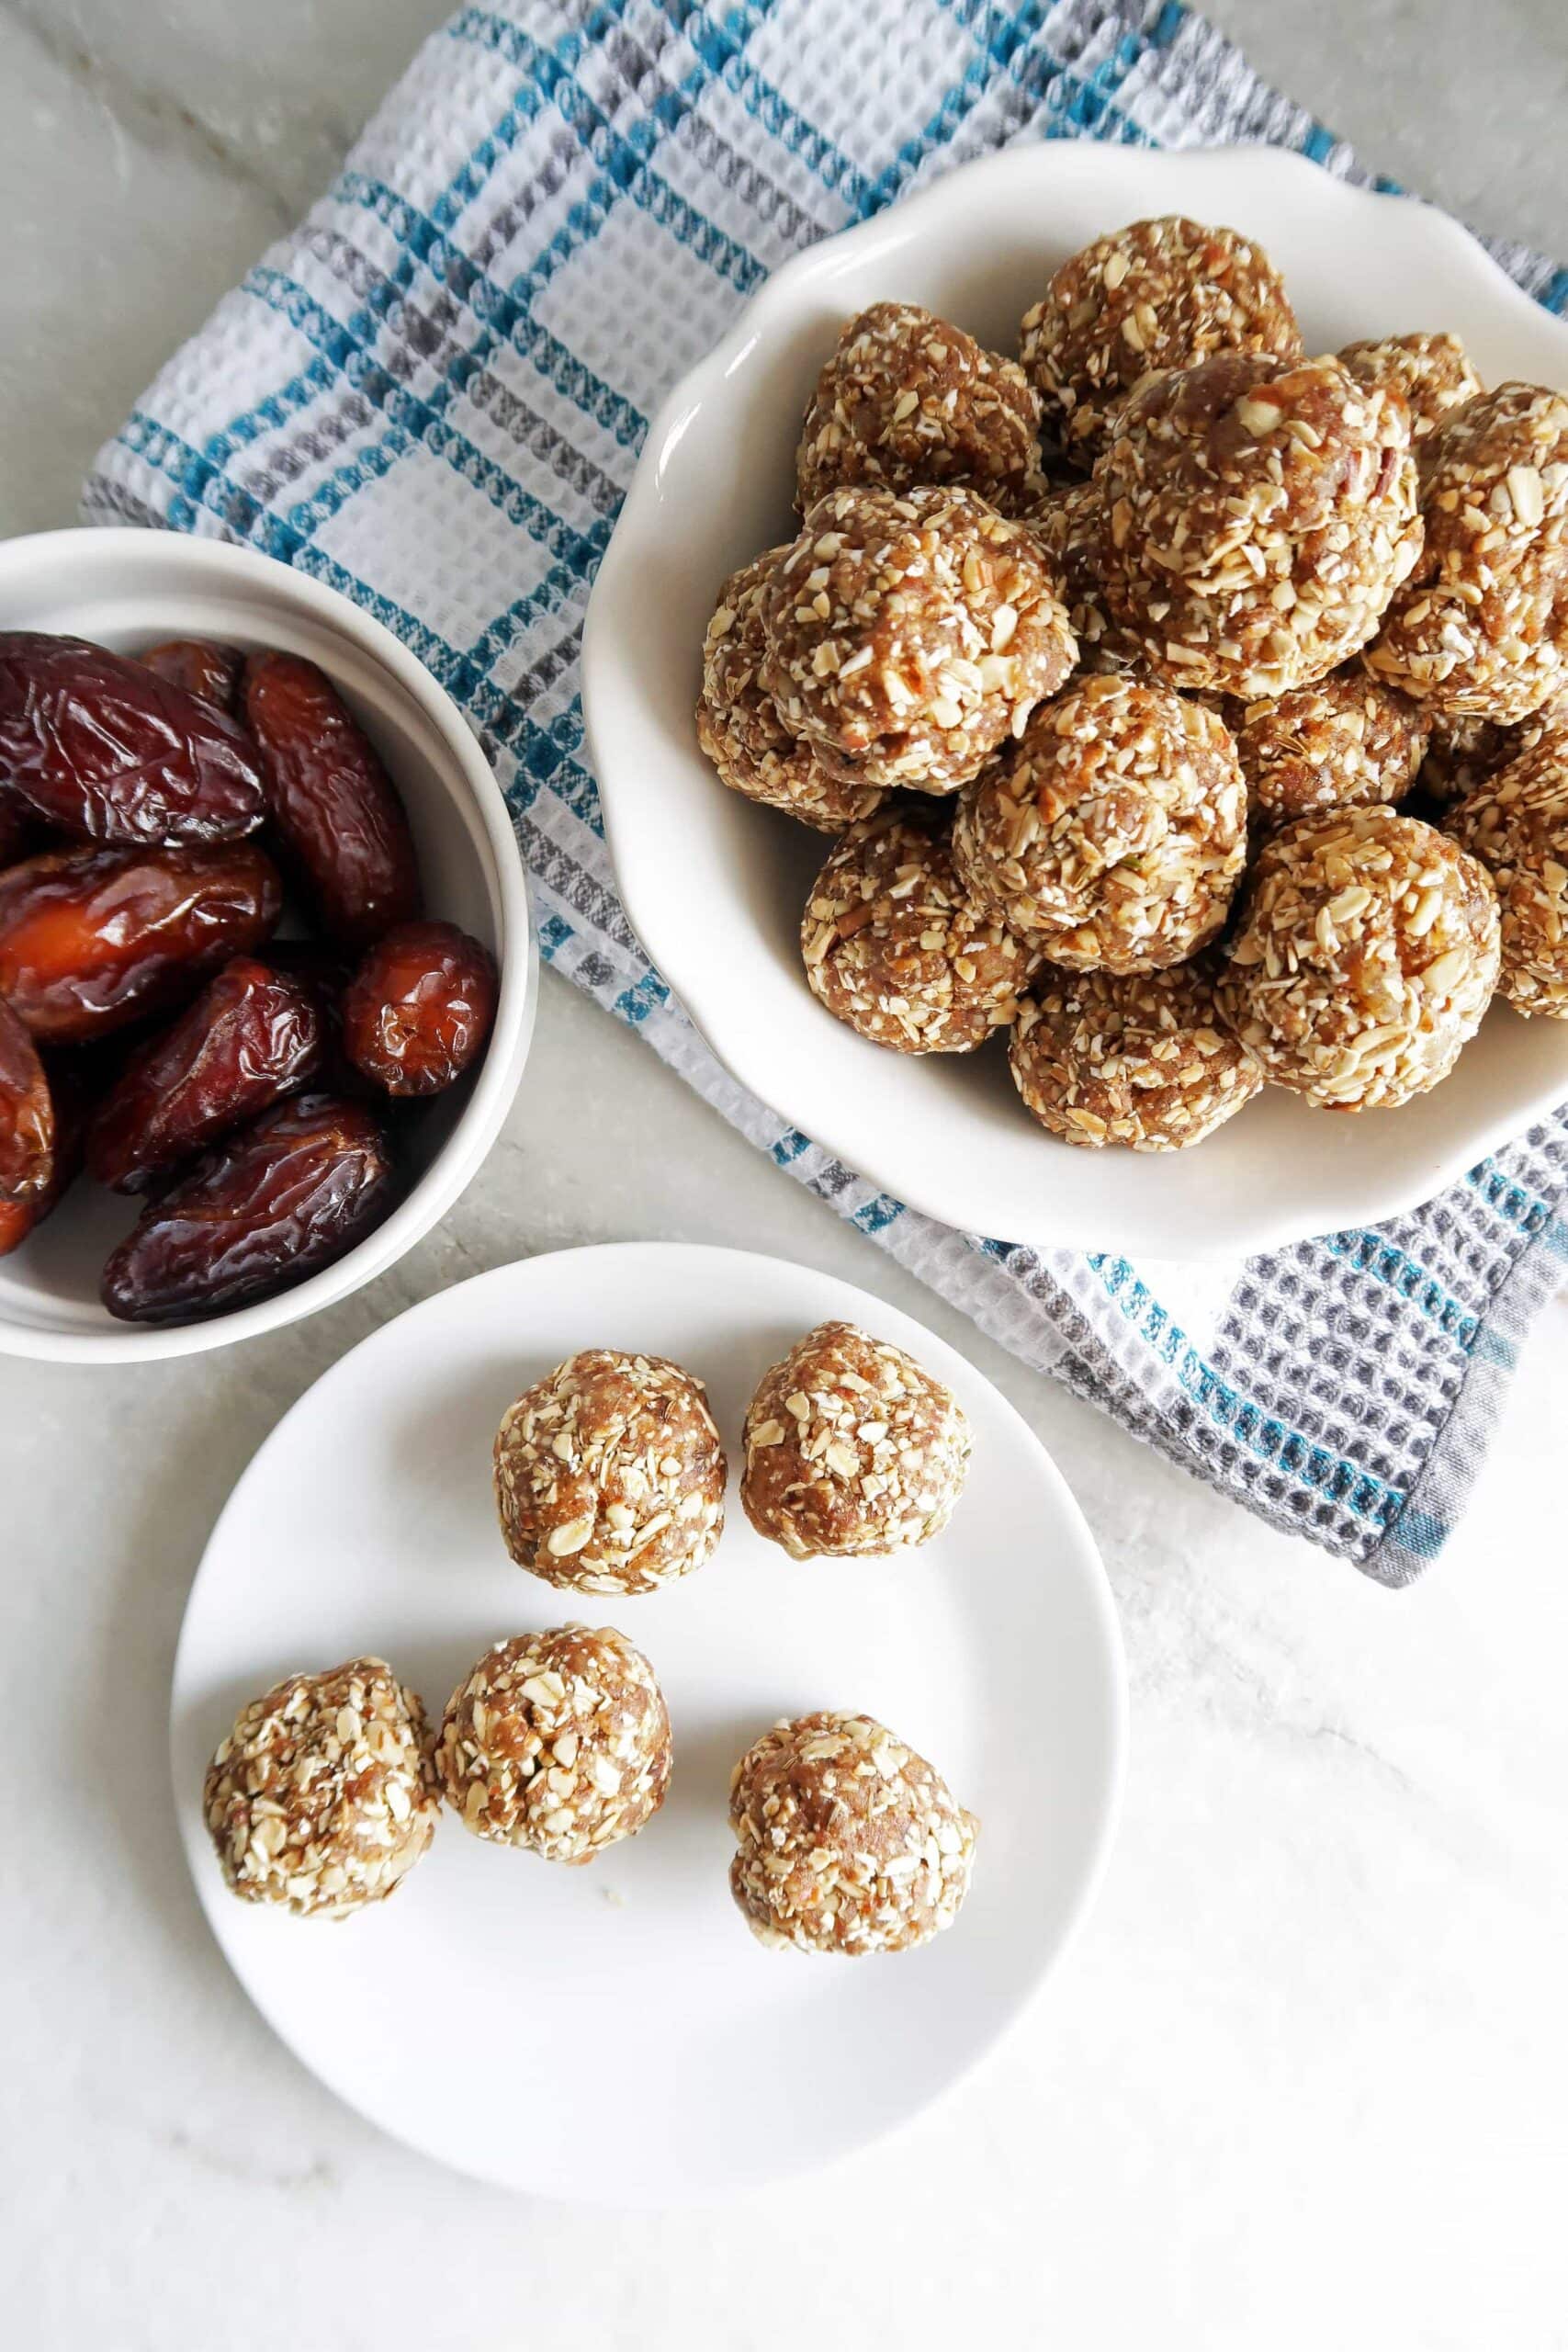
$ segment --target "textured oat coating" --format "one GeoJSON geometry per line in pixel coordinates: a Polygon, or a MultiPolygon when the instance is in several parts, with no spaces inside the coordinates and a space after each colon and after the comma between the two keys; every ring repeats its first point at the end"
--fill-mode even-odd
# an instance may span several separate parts
{"type": "Polygon", "coordinates": [[[1039,398],[1019,364],[984,349],[967,334],[917,305],[881,301],[849,322],[818,379],[807,413],[797,453],[797,506],[804,513],[833,488],[869,482],[898,492],[916,484],[961,483],[1007,510],[1025,496],[1038,460],[1039,398]]]}
{"type": "Polygon", "coordinates": [[[435,1755],[443,1794],[470,1832],[484,1840],[531,1851],[547,1860],[577,1866],[642,1828],[664,1801],[671,1768],[671,1731],[665,1702],[649,1661],[626,1637],[612,1628],[573,1624],[496,1642],[465,1679],[447,1703],[435,1755]]]}
{"type": "Polygon", "coordinates": [[[732,1776],[728,1818],[738,1844],[729,1872],[732,1895],[754,1935],[768,1947],[852,1957],[914,1949],[954,1922],[970,1884],[978,1827],[930,1764],[870,1716],[825,1711],[778,1724],[742,1756],[732,1776]]]}
{"type": "Polygon", "coordinates": [[[321,1673],[292,1675],[243,1709],[207,1770],[204,1815],[228,1886],[243,1900],[276,1905],[302,1917],[341,1917],[389,1896],[427,1849],[439,1811],[429,1731],[421,1700],[379,1659],[367,1656],[321,1673]]]}
{"type": "Polygon", "coordinates": [[[770,584],[765,609],[767,653],[761,674],[787,727],[837,761],[851,760],[868,785],[945,794],[960,787],[1069,673],[1077,655],[1049,560],[1032,530],[1005,519],[969,490],[921,487],[898,496],[869,487],[836,491],[817,503],[770,584]]]}
{"type": "Polygon", "coordinates": [[[1031,508],[1027,518],[1057,567],[1063,601],[1077,644],[1080,668],[1096,674],[1145,667],[1141,647],[1111,616],[1105,598],[1100,549],[1102,514],[1100,492],[1091,479],[1045,492],[1031,508]]]}
{"type": "Polygon", "coordinates": [[[1568,395],[1510,381],[1453,411],[1432,439],[1424,462],[1425,546],[1419,561],[1393,600],[1365,658],[1373,673],[1415,697],[1443,718],[1476,717],[1506,725],[1526,718],[1568,682],[1568,395]]]}
{"type": "Polygon", "coordinates": [[[967,1420],[953,1395],[901,1350],[836,1320],[814,1329],[762,1377],[745,1417],[741,1500],[753,1528],[796,1557],[881,1555],[920,1545],[944,1528],[964,1485],[972,1445],[967,1420]]]}
{"type": "Polygon", "coordinates": [[[1441,808],[1453,802],[1541,742],[1549,733],[1568,729],[1568,683],[1528,718],[1505,727],[1481,718],[1439,718],[1434,721],[1428,750],[1416,780],[1420,790],[1441,808]]]}
{"type": "Polygon", "coordinates": [[[921,814],[897,808],[882,811],[857,827],[832,851],[813,885],[802,922],[802,950],[808,985],[828,1011],[874,1044],[908,1054],[972,1051],[1015,1017],[1019,997],[1038,957],[1008,932],[994,912],[979,909],[956,877],[946,828],[921,814]]]}
{"type": "Polygon", "coordinates": [[[1217,1008],[1267,1078],[1321,1107],[1351,1111],[1398,1106],[1445,1078],[1483,1015],[1498,976],[1498,899],[1484,868],[1428,825],[1380,807],[1358,807],[1301,820],[1274,835],[1257,861],[1216,989],[1217,1008]]]}
{"type": "Polygon", "coordinates": [[[1483,390],[1483,384],[1460,337],[1448,333],[1418,334],[1359,340],[1345,345],[1337,356],[1360,383],[1391,386],[1403,393],[1411,410],[1413,443],[1419,454],[1450,413],[1483,390]]]}
{"type": "Polygon", "coordinates": [[[1025,1105],[1047,1130],[1070,1144],[1096,1148],[1117,1144],[1143,1152],[1169,1151],[1195,1144],[1224,1124],[1260,1089],[1263,1078],[1216,1013],[1212,975],[1188,963],[1159,972],[1122,976],[1101,971],[1074,973],[1048,966],[1021,1010],[1009,1050],[1012,1075],[1025,1105]]]}
{"type": "Polygon", "coordinates": [[[1359,663],[1351,663],[1313,684],[1252,703],[1225,697],[1221,714],[1232,732],[1248,787],[1249,815],[1255,829],[1264,832],[1303,815],[1342,805],[1397,802],[1409,790],[1427,752],[1432,724],[1418,704],[1370,678],[1359,663]]]}
{"type": "Polygon", "coordinates": [[[1482,862],[1493,877],[1501,903],[1501,993],[1522,1013],[1568,1020],[1568,726],[1543,734],[1540,741],[1476,787],[1450,813],[1445,824],[1454,840],[1482,862]]]}
{"type": "Polygon", "coordinates": [[[762,615],[766,588],[784,548],[767,551],[727,580],[705,638],[703,690],[695,716],[700,746],[728,787],[760,804],[778,808],[820,831],[837,833],[877,807],[886,796],[841,763],[835,764],[791,734],[758,678],[765,647],[762,615]]]}
{"type": "Polygon", "coordinates": [[[503,1419],[494,1447],[495,1488],[502,1534],[517,1565],[559,1587],[604,1595],[648,1592],[701,1566],[717,1545],[723,1525],[727,1463],[702,1383],[667,1359],[592,1348],[574,1356],[521,1396],[503,1419]]]}
{"type": "Polygon", "coordinates": [[[1021,342],[1022,362],[1043,398],[1044,438],[1085,466],[1089,465],[1130,395],[1154,374],[1190,368],[1224,350],[1266,354],[1290,362],[1302,355],[1302,340],[1282,281],[1262,248],[1231,230],[1171,216],[1142,220],[1099,238],[1056,270],[1043,298],[1023,317],[1021,342]]]}
{"type": "Polygon", "coordinates": [[[1101,575],[1111,614],[1136,639],[1150,667],[1186,691],[1216,690],[1256,700],[1323,678],[1369,641],[1420,551],[1421,532],[1407,403],[1397,390],[1362,385],[1334,357],[1285,366],[1262,355],[1230,353],[1150,383],[1130,401],[1094,470],[1102,499],[1101,575]]]}
{"type": "Polygon", "coordinates": [[[1230,734],[1213,712],[1147,677],[1102,675],[1084,677],[1034,714],[1019,743],[962,795],[953,830],[953,865],[975,902],[1063,966],[1121,971],[1150,970],[1184,961],[1220,930],[1245,865],[1247,788],[1230,734]]]}

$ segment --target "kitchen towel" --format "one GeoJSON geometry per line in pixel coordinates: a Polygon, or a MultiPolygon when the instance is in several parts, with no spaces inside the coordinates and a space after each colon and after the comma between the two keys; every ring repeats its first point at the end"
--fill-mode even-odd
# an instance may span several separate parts
{"type": "MultiPolygon", "coordinates": [[[[1458,1518],[1532,1312],[1568,1272],[1568,1110],[1485,1164],[1422,1212],[1379,1229],[1345,1231],[1225,1270],[1134,1263],[1118,1255],[1043,1254],[942,1227],[873,1188],[740,1089],[716,1062],[641,952],[617,901],[583,741],[577,665],[587,593],[653,413],[773,266],[987,148],[1050,136],[1176,146],[1263,139],[1294,148],[1341,176],[1366,178],[1348,149],[1254,75],[1232,44],[1179,6],[987,0],[509,1],[463,10],[428,41],[299,230],[272,248],[162,375],[100,459],[85,491],[85,516],[225,537],[280,557],[366,605],[419,655],[469,714],[504,786],[535,888],[546,958],[626,1023],[758,1146],[1006,1345],[1269,1520],[1398,1585],[1433,1558],[1458,1518]]],[[[1493,245],[1497,259],[1538,300],[1568,310],[1568,272],[1516,247],[1493,245]]]]}

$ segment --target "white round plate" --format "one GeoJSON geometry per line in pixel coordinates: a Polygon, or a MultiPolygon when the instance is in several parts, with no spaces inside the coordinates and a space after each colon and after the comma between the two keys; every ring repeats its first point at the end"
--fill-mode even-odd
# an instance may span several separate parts
{"type": "Polygon", "coordinates": [[[999,349],[1016,350],[1018,321],[1057,264],[1096,234],[1138,218],[1179,209],[1258,235],[1281,266],[1311,348],[1330,350],[1362,335],[1443,328],[1462,334],[1488,381],[1512,376],[1568,386],[1568,327],[1525,297],[1457,223],[1413,201],[1356,190],[1299,157],[1264,147],[1176,153],[1063,141],[1025,144],[957,170],[907,203],[797,256],[769,281],[710,356],[678,387],[655,423],[590,605],[584,652],[584,708],[621,896],[645,947],[723,1062],[784,1118],[894,1196],[962,1229],[1042,1247],[1109,1248],[1170,1258],[1230,1257],[1413,1208],[1568,1096],[1568,1025],[1495,1012],[1446,1084],[1401,1112],[1331,1119],[1271,1089],[1201,1146],[1176,1156],[1077,1150],[1044,1135],[1017,1102],[999,1043],[979,1055],[913,1058],[878,1050],[830,1018],[806,989],[797,929],[808,882],[827,846],[819,837],[723,789],[697,751],[693,720],[704,628],[729,571],[792,533],[793,452],[807,392],[846,316],[881,298],[926,303],[999,349]]]}
{"type": "Polygon", "coordinates": [[[414,1308],[363,1342],[299,1401],[245,1472],[213,1534],[187,1608],[175,1665],[170,1733],[179,1823],[201,1901],[231,1966],[301,2063],[374,2122],[443,2162],[503,2186],[576,2199],[649,2206],[705,2197],[822,2164],[910,2117],[966,2071],[1021,2008],[1088,1908],[1111,1841],[1124,1751],[1124,1672],[1114,1611],[1092,1539],[1062,1478],[1018,1415],[963,1358],[911,1319],[841,1282],[760,1255],[640,1243],[559,1252],[480,1276],[414,1308]],[[676,1759],[669,1801],[645,1832],[580,1871],[480,1845],[447,1815],[427,1856],[388,1905],[336,1926],[265,1913],[228,1894],[205,1832],[199,1796],[206,1762],[241,1705],[289,1672],[379,1652],[423,1694],[433,1714],[492,1639],[574,1619],[616,1623],[650,1657],[670,1704],[676,1759]],[[904,1346],[954,1389],[974,1423],[973,1473],[948,1532],[906,1561],[796,1564],[750,1532],[731,1484],[728,1527],[715,1559],[676,1589],[615,1603],[557,1591],[510,1565],[490,1496],[492,1432],[519,1390],[585,1344],[669,1353],[705,1379],[733,1462],[745,1405],[763,1370],[811,1326],[840,1316],[904,1346]],[[974,1889],[956,1925],[925,1950],[894,1959],[820,1960],[758,1946],[727,1891],[728,1772],[748,1745],[775,1720],[825,1705],[869,1710],[928,1756],[983,1823],[974,1889]]]}

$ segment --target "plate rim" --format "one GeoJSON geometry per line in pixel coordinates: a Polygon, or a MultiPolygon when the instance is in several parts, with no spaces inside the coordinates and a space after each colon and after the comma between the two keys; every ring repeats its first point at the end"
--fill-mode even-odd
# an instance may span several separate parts
{"type": "Polygon", "coordinates": [[[1013,1403],[962,1350],[908,1313],[840,1275],[772,1252],[694,1241],[634,1239],[581,1244],[513,1260],[430,1295],[367,1333],[313,1380],[274,1423],[235,1480],[210,1530],[186,1594],[168,1682],[168,1754],[174,1825],[204,1926],[234,1983],[284,2050],[321,2087],[370,2127],[434,2164],[511,2194],[608,2211],[659,2211],[729,2201],[762,2191],[770,2180],[799,2179],[842,2165],[910,2130],[992,2060],[1039,1999],[1077,1942],[1100,1895],[1117,1841],[1127,1776],[1131,1708],[1125,1648],[1114,1594],[1095,1534],[1054,1454],[1013,1403]],[[973,2049],[936,2088],[905,2113],[880,2122],[822,2162],[808,2155],[729,2187],[678,2186],[673,2194],[631,2195],[592,2200],[536,2182],[525,2184],[460,2166],[379,2114],[318,2068],[294,2043],[267,1999],[243,1971],[221,1928],[223,1892],[206,1865],[210,1859],[200,1804],[185,1783],[180,1712],[184,1670],[197,1596],[228,1521],[242,1511],[253,1479],[287,1429],[349,1364],[390,1332],[481,1285],[515,1278],[525,1269],[558,1260],[625,1260],[630,1254],[660,1260],[677,1256],[749,1261],[829,1285],[909,1325],[961,1363],[1025,1441],[1053,1491],[1062,1530],[1072,1532],[1077,1577],[1090,1605],[1102,1661],[1107,1774],[1093,1811],[1092,1847],[1055,1943],[987,2039],[973,2049]]]}
{"type": "MultiPolygon", "coordinates": [[[[835,275],[848,256],[906,246],[929,217],[1015,178],[1032,187],[1060,171],[1116,182],[1127,151],[1106,141],[1043,139],[1022,141],[959,164],[886,211],[831,233],[786,259],[747,301],[712,348],[672,386],[655,415],[591,593],[581,644],[584,726],[617,893],[638,943],[715,1058],[730,1077],[870,1184],[940,1224],[987,1234],[995,1223],[976,1197],[964,1212],[925,1189],[919,1163],[905,1168],[845,1134],[833,1103],[799,1122],[761,1085],[735,1031],[700,1009],[716,998],[678,923],[661,924],[659,877],[625,854],[631,785],[604,749],[614,703],[628,690],[616,675],[611,606],[626,590],[623,577],[657,507],[665,457],[718,382],[742,359],[805,282],[835,275]]],[[[1512,279],[1463,222],[1419,197],[1348,183],[1292,149],[1253,141],[1179,149],[1139,149],[1138,164],[1190,183],[1243,171],[1274,178],[1310,196],[1314,209],[1403,221],[1446,251],[1450,263],[1486,280],[1488,299],[1562,339],[1564,383],[1568,383],[1568,322],[1547,311],[1512,279]]],[[[1219,1262],[1312,1239],[1350,1223],[1373,1226],[1413,1212],[1568,1100],[1567,1077],[1539,1087],[1522,1107],[1502,1107],[1438,1149],[1391,1160],[1348,1217],[1335,1204],[1319,1223],[1303,1227],[1299,1212],[1270,1208],[1268,1188],[1255,1188],[1243,1234],[1218,1218],[1210,1232],[1186,1237],[1176,1253],[1195,1262],[1219,1262]]],[[[1118,1250],[1152,1258],[1174,1254],[1166,1241],[1090,1225],[1053,1204],[1037,1229],[995,1237],[1038,1250],[1118,1250]]]]}

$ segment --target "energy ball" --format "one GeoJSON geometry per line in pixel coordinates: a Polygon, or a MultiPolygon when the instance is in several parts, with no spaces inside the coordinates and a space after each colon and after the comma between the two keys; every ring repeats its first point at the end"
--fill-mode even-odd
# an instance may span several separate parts
{"type": "Polygon", "coordinates": [[[1501,901],[1501,992],[1520,1013],[1568,1020],[1568,729],[1548,737],[1474,788],[1450,814],[1446,826],[1454,840],[1483,865],[1493,877],[1501,901]]]}
{"type": "Polygon", "coordinates": [[[503,1537],[515,1563],[556,1586],[604,1595],[649,1592],[703,1566],[722,1534],[727,1463],[702,1383],[667,1359],[596,1347],[571,1357],[519,1397],[502,1419],[494,1449],[495,1488],[503,1537]]]}
{"type": "Polygon", "coordinates": [[[748,1409],[743,1436],[742,1505],[754,1529],[795,1557],[884,1555],[923,1544],[944,1528],[964,1487],[972,1446],[967,1420],[953,1394],[902,1351],[847,1323],[830,1320],[812,1331],[763,1376],[748,1409]]]}
{"type": "Polygon", "coordinates": [[[802,950],[809,987],[829,1012],[874,1044],[909,1054],[971,1051],[1010,1021],[1037,957],[1005,928],[993,910],[982,910],[957,878],[948,836],[930,820],[897,808],[878,813],[854,828],[829,854],[812,888],[802,922],[802,950]]]}
{"type": "Polygon", "coordinates": [[[1393,387],[1404,394],[1411,410],[1413,443],[1419,452],[1450,412],[1484,390],[1461,339],[1445,332],[1360,340],[1344,346],[1337,356],[1362,384],[1393,387]]]}
{"type": "Polygon", "coordinates": [[[975,902],[1054,960],[1075,968],[1145,971],[1183,962],[1220,931],[1246,860],[1247,786],[1231,737],[1215,714],[1155,681],[1128,674],[1085,677],[1032,716],[1021,741],[962,797],[953,829],[953,864],[975,902]]]}
{"type": "Polygon", "coordinates": [[[1103,504],[1102,565],[1111,612],[1137,640],[1149,665],[1185,691],[1215,690],[1253,699],[1281,694],[1323,677],[1367,643],[1419,554],[1422,535],[1407,404],[1399,391],[1362,384],[1329,356],[1286,366],[1264,355],[1232,352],[1151,383],[1131,400],[1095,469],[1103,504]]]}
{"type": "Polygon", "coordinates": [[[803,514],[827,491],[868,482],[897,491],[922,483],[959,483],[1006,508],[1022,498],[1038,460],[1039,398],[1019,364],[986,350],[964,332],[917,305],[881,301],[849,322],[820,376],[807,413],[797,455],[797,503],[803,514]]]}
{"type": "Polygon", "coordinates": [[[780,1723],[748,1749],[732,1774],[728,1818],[738,1844],[728,1872],[733,1897],[759,1942],[773,1948],[849,1956],[912,1950],[954,1922],[969,1888],[978,1826],[930,1764],[870,1716],[825,1711],[780,1723]]]}
{"type": "Polygon", "coordinates": [[[1430,442],[1424,464],[1425,547],[1418,563],[1395,596],[1365,658],[1371,672],[1445,718],[1476,717],[1506,725],[1526,718],[1568,682],[1568,394],[1511,381],[1454,411],[1430,442]]]}
{"type": "Polygon", "coordinates": [[[1031,510],[1028,519],[1057,567],[1069,625],[1077,642],[1080,667],[1098,674],[1144,667],[1141,647],[1111,616],[1103,591],[1100,545],[1103,519],[1100,491],[1090,479],[1046,492],[1031,510]]]}
{"type": "Polygon", "coordinates": [[[1441,808],[1450,805],[1535,747],[1551,733],[1568,730],[1568,682],[1526,720],[1505,726],[1482,718],[1438,718],[1433,722],[1430,744],[1417,779],[1420,790],[1441,808]]]}
{"type": "Polygon", "coordinates": [[[581,1866],[608,1846],[638,1832],[664,1802],[671,1768],[671,1731],[665,1702],[649,1661],[624,1635],[610,1628],[572,1624],[496,1642],[453,1693],[443,1720],[435,1760],[443,1793],[470,1832],[486,1841],[527,1849],[548,1860],[581,1866]]]}
{"type": "Polygon", "coordinates": [[[1043,400],[1044,437],[1088,468],[1131,394],[1152,375],[1191,367],[1220,352],[1258,353],[1292,362],[1303,353],[1301,335],[1280,275],[1260,247],[1232,231],[1171,216],[1134,222],[1095,241],[1055,271],[1043,300],[1024,314],[1021,356],[1043,400]]]}
{"type": "Polygon", "coordinates": [[[428,1727],[421,1700],[379,1658],[365,1657],[323,1672],[290,1676],[243,1708],[208,1768],[203,1796],[207,1824],[229,1889],[243,1900],[276,1905],[301,1917],[341,1917],[389,1896],[425,1852],[440,1809],[428,1727]]]}
{"type": "Polygon", "coordinates": [[[765,649],[763,616],[766,589],[785,549],[775,548],[741,568],[727,582],[705,638],[703,691],[695,712],[699,744],[727,786],[747,798],[784,811],[822,832],[840,832],[877,807],[886,797],[881,787],[867,784],[842,762],[835,764],[791,733],[758,677],[765,649]]]}
{"type": "Polygon", "coordinates": [[[1162,971],[1129,975],[1047,969],[1021,1012],[1009,1054],[1013,1079],[1027,1108],[1048,1131],[1070,1144],[1095,1148],[1119,1144],[1142,1152],[1170,1151],[1199,1142],[1233,1115],[1261,1088],[1263,1078],[1217,1016],[1212,977],[1189,964],[1162,971]]]}
{"type": "Polygon", "coordinates": [[[1255,829],[1266,831],[1302,816],[1337,806],[1397,802],[1410,788],[1427,750],[1432,724],[1418,704],[1370,678],[1359,664],[1351,664],[1317,682],[1275,697],[1247,702],[1226,697],[1221,713],[1233,736],[1248,788],[1250,816],[1255,829]]]}
{"type": "Polygon", "coordinates": [[[1499,922],[1496,895],[1483,866],[1428,825],[1382,808],[1364,806],[1303,819],[1274,836],[1259,855],[1215,992],[1220,1012],[1268,1080],[1290,1089],[1319,1107],[1348,1111],[1396,1107],[1445,1078],[1484,1012],[1499,972],[1499,922]]]}
{"type": "Polygon", "coordinates": [[[815,504],[770,582],[765,604],[767,654],[760,675],[787,727],[835,762],[853,762],[867,785],[947,794],[968,780],[1038,701],[1066,680],[1077,656],[1048,560],[1032,530],[1003,518],[970,490],[918,486],[901,495],[863,487],[834,491],[815,504]]]}

